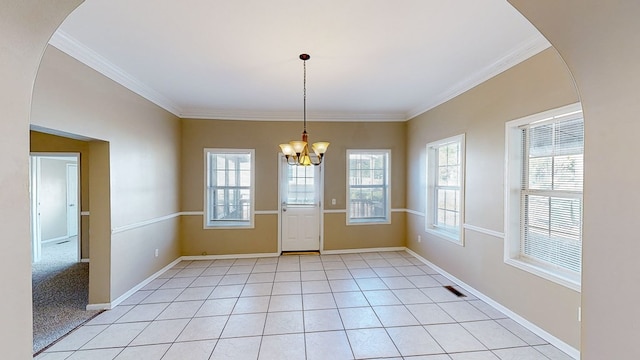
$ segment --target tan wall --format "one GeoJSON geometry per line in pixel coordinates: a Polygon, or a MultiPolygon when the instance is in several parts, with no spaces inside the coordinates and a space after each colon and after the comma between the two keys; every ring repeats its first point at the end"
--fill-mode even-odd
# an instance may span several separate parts
{"type": "MultiPolygon", "coordinates": [[[[30,131],[30,152],[49,152],[80,153],[80,200],[80,211],[90,212],[89,201],[89,142],[44,133],[36,131],[30,131]]],[[[82,258],[89,259],[89,218],[86,216],[81,216],[81,226],[80,230],[82,258]]]]}
{"type": "Polygon", "coordinates": [[[588,360],[613,359],[640,359],[640,348],[637,344],[639,331],[640,309],[637,305],[637,299],[640,294],[640,274],[637,257],[640,246],[637,224],[640,211],[640,193],[637,189],[640,179],[637,163],[640,146],[637,136],[640,131],[640,98],[638,91],[640,87],[640,24],[637,17],[640,12],[640,1],[605,1],[593,0],[543,1],[509,0],[547,36],[562,55],[574,76],[581,95],[585,119],[585,165],[582,294],[583,317],[582,328],[582,358],[588,360]],[[622,289],[624,293],[611,293],[615,289],[622,289]]]}
{"type": "MultiPolygon", "coordinates": [[[[463,133],[466,133],[465,223],[497,232],[503,232],[504,202],[505,122],[528,115],[579,101],[571,78],[561,59],[553,49],[548,49],[498,76],[410,121],[408,125],[408,153],[420,154],[420,159],[414,167],[409,166],[408,190],[408,209],[425,212],[425,148],[427,143],[463,133]]],[[[464,248],[425,232],[424,216],[408,214],[408,247],[468,284],[574,347],[579,348],[580,325],[576,316],[580,300],[579,293],[520,270],[504,263],[503,256],[504,248],[503,239],[466,230],[464,248]],[[422,243],[417,242],[417,235],[422,235],[422,243]]]]}
{"type": "MultiPolygon", "coordinates": [[[[299,138],[302,130],[300,122],[226,121],[184,119],[182,123],[182,211],[202,211],[204,204],[204,169],[203,148],[250,148],[256,150],[256,203],[256,210],[278,210],[278,144],[299,138]]],[[[392,183],[391,203],[393,208],[404,208],[405,192],[405,124],[397,122],[365,122],[361,123],[309,122],[308,127],[310,142],[324,140],[332,142],[324,160],[324,206],[325,210],[344,210],[346,205],[346,149],[391,149],[392,183]],[[331,199],[336,199],[336,205],[331,205],[331,199]]],[[[278,248],[278,224],[277,215],[256,215],[256,229],[221,230],[203,229],[202,216],[190,216],[182,218],[182,250],[184,255],[276,252],[278,248]]],[[[404,214],[394,214],[391,225],[360,225],[347,227],[344,214],[325,215],[324,238],[325,250],[377,247],[404,246],[404,214]],[[374,233],[381,235],[374,239],[370,235],[374,233]]]]}
{"type": "Polygon", "coordinates": [[[179,256],[179,242],[175,219],[164,220],[137,228],[138,224],[179,213],[179,180],[180,124],[176,117],[52,47],[48,47],[41,63],[34,89],[31,121],[33,125],[84,138],[100,140],[91,142],[90,183],[91,193],[90,226],[91,230],[90,303],[108,303],[151,275],[179,256]],[[165,250],[157,259],[154,254],[156,248],[165,250]]]}
{"type": "Polygon", "coordinates": [[[0,240],[3,250],[0,254],[0,288],[5,290],[0,301],[0,346],[3,358],[12,359],[32,359],[31,264],[28,185],[29,181],[29,121],[32,87],[42,53],[50,36],[63,20],[81,1],[75,0],[65,0],[54,3],[46,1],[4,1],[0,2],[0,50],[0,106],[2,110],[0,152],[0,227],[4,230],[0,240]]]}

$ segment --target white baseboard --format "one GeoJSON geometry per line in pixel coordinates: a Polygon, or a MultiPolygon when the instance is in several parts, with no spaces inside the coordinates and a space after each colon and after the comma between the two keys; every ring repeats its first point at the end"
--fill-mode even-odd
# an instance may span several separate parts
{"type": "Polygon", "coordinates": [[[90,259],[88,258],[82,258],[81,257],[80,262],[85,263],[89,263],[90,261],[90,259]]]}
{"type": "Polygon", "coordinates": [[[270,257],[276,257],[280,255],[279,253],[253,253],[251,254],[240,254],[218,255],[205,255],[187,256],[183,256],[178,260],[215,260],[219,259],[242,258],[247,258],[270,257]]]}
{"type": "Polygon", "coordinates": [[[86,308],[88,310],[109,310],[115,307],[121,303],[136,292],[141,289],[155,279],[181,261],[181,258],[178,258],[144,280],[116,299],[109,303],[93,304],[88,304],[86,308]]]}
{"type": "Polygon", "coordinates": [[[101,310],[108,310],[112,309],[112,307],[111,303],[100,303],[96,304],[89,304],[86,306],[86,310],[88,311],[101,310]]]}
{"type": "Polygon", "coordinates": [[[358,253],[375,252],[384,252],[403,251],[407,249],[404,247],[383,247],[379,248],[366,248],[352,249],[330,250],[321,250],[321,254],[325,255],[344,254],[358,253]]]}
{"type": "Polygon", "coordinates": [[[472,294],[479,299],[492,306],[532,332],[575,359],[580,359],[580,351],[571,346],[534,324],[477,290],[447,272],[424,258],[410,249],[406,249],[407,252],[411,254],[424,263],[472,294]]]}

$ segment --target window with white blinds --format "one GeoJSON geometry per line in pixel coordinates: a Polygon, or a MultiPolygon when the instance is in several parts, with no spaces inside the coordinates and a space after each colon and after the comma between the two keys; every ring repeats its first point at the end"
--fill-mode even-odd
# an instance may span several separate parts
{"type": "Polygon", "coordinates": [[[507,123],[507,185],[506,189],[505,230],[506,262],[570,287],[579,290],[580,284],[582,249],[583,178],[584,168],[584,123],[580,103],[534,115],[507,123]]]}
{"type": "Polygon", "coordinates": [[[561,118],[538,124],[524,126],[522,131],[524,150],[521,201],[522,247],[521,251],[524,256],[572,271],[580,274],[581,268],[582,197],[583,177],[584,123],[582,118],[565,120],[561,118]]]}

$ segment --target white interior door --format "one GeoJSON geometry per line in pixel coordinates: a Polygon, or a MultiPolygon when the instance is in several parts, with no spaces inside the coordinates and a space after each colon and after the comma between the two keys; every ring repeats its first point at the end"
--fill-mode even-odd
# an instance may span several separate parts
{"type": "Polygon", "coordinates": [[[281,206],[280,214],[281,228],[281,251],[318,251],[320,247],[320,219],[321,213],[320,209],[321,189],[321,166],[292,166],[287,164],[285,158],[281,156],[280,170],[281,206]]]}
{"type": "Polygon", "coordinates": [[[77,164],[68,164],[67,167],[67,235],[70,237],[78,235],[79,209],[78,202],[78,168],[77,164]]]}
{"type": "Polygon", "coordinates": [[[30,185],[31,207],[31,223],[32,257],[32,263],[39,262],[41,259],[42,253],[41,232],[40,219],[39,184],[40,174],[39,176],[40,166],[40,157],[30,156],[30,185]]]}

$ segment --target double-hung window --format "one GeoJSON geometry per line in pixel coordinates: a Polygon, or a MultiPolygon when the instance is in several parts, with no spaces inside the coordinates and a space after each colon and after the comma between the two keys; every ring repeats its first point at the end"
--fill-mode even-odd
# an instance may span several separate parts
{"type": "Polygon", "coordinates": [[[464,184],[465,136],[463,134],[427,144],[427,176],[426,227],[426,231],[433,233],[463,246],[463,231],[462,227],[464,214],[464,184]]]}
{"type": "Polygon", "coordinates": [[[507,170],[506,249],[505,253],[507,262],[578,290],[580,286],[582,239],[584,122],[579,104],[570,106],[507,123],[507,170]]]}
{"type": "Polygon", "coordinates": [[[348,179],[347,188],[347,224],[390,223],[390,169],[390,150],[347,150],[347,175],[348,179]]]}
{"type": "Polygon", "coordinates": [[[205,228],[238,227],[253,227],[254,211],[254,149],[205,149],[205,228]]]}

